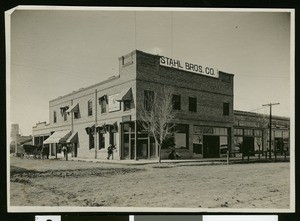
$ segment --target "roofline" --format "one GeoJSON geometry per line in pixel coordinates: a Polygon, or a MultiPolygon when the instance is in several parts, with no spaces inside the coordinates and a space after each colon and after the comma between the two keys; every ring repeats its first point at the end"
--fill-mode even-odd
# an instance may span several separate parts
{"type": "MultiPolygon", "coordinates": [[[[234,114],[236,114],[248,116],[258,116],[256,115],[263,116],[270,116],[267,114],[262,114],[248,111],[234,110],[234,114]]],[[[272,118],[280,119],[285,120],[290,120],[290,117],[279,116],[273,115],[272,114],[272,118]]]]}
{"type": "Polygon", "coordinates": [[[63,98],[67,97],[71,95],[73,95],[80,92],[90,89],[94,87],[100,86],[101,85],[115,80],[120,78],[120,75],[116,75],[118,76],[113,76],[108,79],[92,85],[85,88],[79,89],[76,91],[74,91],[65,95],[58,97],[49,101],[50,102],[56,101],[63,98]]]}

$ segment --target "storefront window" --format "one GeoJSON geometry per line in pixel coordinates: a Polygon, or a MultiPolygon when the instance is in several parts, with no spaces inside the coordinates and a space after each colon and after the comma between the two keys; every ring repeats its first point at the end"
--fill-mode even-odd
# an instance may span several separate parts
{"type": "Polygon", "coordinates": [[[228,140],[227,136],[220,136],[220,154],[227,154],[228,148],[228,140]]]}
{"type": "Polygon", "coordinates": [[[188,125],[182,124],[177,124],[175,128],[174,139],[175,137],[175,148],[188,148],[187,142],[188,134],[188,125]]]}
{"type": "Polygon", "coordinates": [[[241,153],[243,141],[243,137],[234,137],[234,147],[232,148],[232,152],[241,153]]]}
{"type": "Polygon", "coordinates": [[[255,137],[254,142],[254,148],[256,153],[261,152],[259,151],[263,151],[262,148],[262,138],[260,137],[255,137]]]}
{"type": "Polygon", "coordinates": [[[193,137],[193,153],[198,154],[202,154],[203,140],[203,136],[198,134],[194,134],[193,137]]]}

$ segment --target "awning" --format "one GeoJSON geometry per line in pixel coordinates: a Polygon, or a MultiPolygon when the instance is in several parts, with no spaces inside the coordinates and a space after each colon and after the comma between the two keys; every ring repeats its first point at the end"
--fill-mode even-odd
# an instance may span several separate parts
{"type": "Polygon", "coordinates": [[[58,143],[65,143],[71,134],[71,131],[69,130],[65,130],[61,131],[57,131],[55,132],[43,142],[43,144],[58,143]]]}
{"type": "Polygon", "coordinates": [[[102,102],[106,101],[104,102],[108,103],[107,95],[104,95],[98,98],[100,106],[102,103],[102,102]]]}
{"type": "Polygon", "coordinates": [[[128,88],[130,89],[126,89],[121,92],[116,99],[117,101],[132,100],[132,88],[128,88]]]}
{"type": "Polygon", "coordinates": [[[69,112],[78,112],[79,110],[79,103],[74,103],[76,104],[71,105],[67,111],[67,112],[71,113],[69,112]]]}
{"type": "Polygon", "coordinates": [[[92,127],[87,127],[85,128],[86,132],[88,135],[93,134],[94,134],[95,127],[95,123],[92,127]]]}
{"type": "Polygon", "coordinates": [[[69,143],[77,143],[78,141],[78,132],[74,132],[76,133],[72,133],[72,135],[68,138],[66,142],[69,143]]]}
{"type": "Polygon", "coordinates": [[[106,127],[104,126],[98,126],[97,128],[96,126],[96,130],[98,133],[102,133],[102,134],[106,133],[106,127]]]}

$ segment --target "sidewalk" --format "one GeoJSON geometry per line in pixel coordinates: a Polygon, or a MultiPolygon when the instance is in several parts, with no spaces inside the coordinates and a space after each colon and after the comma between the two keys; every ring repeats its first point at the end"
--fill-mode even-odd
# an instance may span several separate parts
{"type": "MultiPolygon", "coordinates": [[[[67,160],[71,161],[101,163],[121,164],[126,165],[139,165],[154,164],[158,164],[158,159],[150,159],[128,160],[122,160],[114,159],[116,160],[99,159],[77,158],[70,158],[67,160]]],[[[187,159],[176,159],[178,160],[162,159],[161,162],[162,164],[195,163],[197,163],[205,165],[220,164],[227,164],[227,160],[226,156],[221,158],[209,158],[187,159]]],[[[242,157],[238,157],[230,158],[229,161],[230,164],[245,163],[271,162],[275,162],[274,156],[272,156],[272,159],[267,159],[264,157],[259,157],[261,158],[251,156],[248,162],[247,157],[246,157],[242,161],[242,157]]],[[[277,156],[277,162],[288,162],[289,160],[289,156],[287,156],[285,161],[284,156],[277,156]]],[[[63,160],[65,159],[60,159],[63,160]]]]}

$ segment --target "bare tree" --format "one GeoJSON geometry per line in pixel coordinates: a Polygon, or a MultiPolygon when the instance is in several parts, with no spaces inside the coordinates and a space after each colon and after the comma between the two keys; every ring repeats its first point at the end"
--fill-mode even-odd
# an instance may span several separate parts
{"type": "Polygon", "coordinates": [[[173,89],[169,87],[165,86],[164,87],[144,99],[146,99],[140,115],[142,121],[141,123],[144,128],[148,133],[154,137],[155,143],[158,148],[159,162],[161,162],[161,150],[163,142],[171,135],[174,127],[173,121],[175,117],[175,112],[173,109],[173,104],[172,99],[173,93],[173,89]]]}

